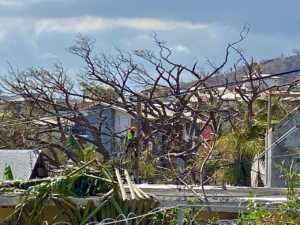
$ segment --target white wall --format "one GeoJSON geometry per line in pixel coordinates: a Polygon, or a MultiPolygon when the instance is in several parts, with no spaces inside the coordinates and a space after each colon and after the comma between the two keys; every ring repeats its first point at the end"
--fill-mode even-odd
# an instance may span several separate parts
{"type": "MultiPolygon", "coordinates": [[[[115,109],[114,116],[115,116],[114,123],[114,132],[119,134],[117,135],[126,137],[128,130],[131,126],[131,117],[128,113],[120,111],[116,111],[115,109]],[[122,133],[119,133],[120,132],[122,133]]],[[[125,150],[123,149],[119,148],[122,146],[122,141],[125,139],[121,140],[123,139],[114,138],[115,142],[114,151],[117,152],[121,152],[125,150]]]]}
{"type": "MultiPolygon", "coordinates": [[[[115,118],[114,131],[116,132],[120,132],[126,130],[131,127],[131,116],[128,114],[124,112],[119,111],[115,111],[115,118]]],[[[128,132],[126,131],[123,133],[125,134],[128,132]]]]}

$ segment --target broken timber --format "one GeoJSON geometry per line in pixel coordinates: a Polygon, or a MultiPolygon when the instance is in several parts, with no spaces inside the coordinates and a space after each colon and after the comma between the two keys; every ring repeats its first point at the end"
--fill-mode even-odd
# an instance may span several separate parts
{"type": "MultiPolygon", "coordinates": [[[[115,175],[110,175],[110,179],[94,176],[89,174],[85,175],[109,183],[109,191],[98,192],[92,196],[86,195],[81,197],[74,195],[64,196],[60,199],[69,200],[79,211],[80,209],[89,210],[92,212],[83,220],[85,221],[94,220],[96,216],[100,221],[105,218],[114,218],[120,212],[126,216],[130,214],[142,215],[158,207],[159,203],[153,195],[149,195],[145,193],[131,181],[131,179],[127,170],[122,170],[123,174],[119,169],[115,169],[115,175]]],[[[83,166],[78,169],[65,176],[43,179],[39,179],[27,181],[5,181],[0,184],[0,224],[5,221],[8,225],[16,220],[20,217],[15,217],[15,210],[19,210],[18,213],[24,211],[23,208],[16,208],[16,205],[25,205],[18,200],[20,200],[24,193],[27,194],[31,191],[30,187],[44,183],[48,184],[50,198],[43,200],[43,213],[41,213],[41,219],[52,222],[57,219],[59,221],[67,221],[70,217],[65,216],[65,213],[61,213],[61,205],[56,202],[51,200],[51,193],[55,195],[56,194],[55,189],[52,189],[51,182],[61,181],[62,180],[67,181],[68,177],[74,175],[83,168],[83,166]],[[59,217],[56,215],[62,215],[59,217]]],[[[138,222],[142,225],[148,224],[147,223],[148,218],[143,218],[143,220],[138,222]]],[[[40,201],[40,199],[32,197],[34,201],[40,201]]],[[[27,218],[26,214],[20,219],[27,218]]],[[[60,198],[58,194],[55,198],[60,198]]],[[[23,221],[19,224],[24,224],[23,221]]],[[[29,221],[27,225],[31,224],[29,221]]]]}
{"type": "Polygon", "coordinates": [[[124,185],[122,179],[119,169],[115,168],[115,172],[119,186],[121,194],[123,200],[128,200],[143,199],[147,199],[154,198],[154,195],[151,195],[147,194],[143,191],[135,184],[132,181],[127,170],[125,168],[124,173],[125,179],[127,184],[124,185]],[[127,195],[127,191],[129,191],[130,195],[130,199],[127,195]],[[126,186],[126,191],[125,189],[126,186]]]}

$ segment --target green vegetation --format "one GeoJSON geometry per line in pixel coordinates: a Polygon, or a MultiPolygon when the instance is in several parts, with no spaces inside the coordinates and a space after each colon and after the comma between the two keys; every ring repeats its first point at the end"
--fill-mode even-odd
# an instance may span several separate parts
{"type": "Polygon", "coordinates": [[[46,219],[49,224],[61,221],[76,225],[84,225],[89,222],[100,221],[106,218],[116,218],[120,215],[128,216],[130,212],[139,215],[147,212],[156,206],[157,202],[151,198],[140,198],[133,200],[125,200],[121,198],[120,188],[113,175],[108,169],[93,160],[79,167],[68,168],[63,175],[53,178],[25,181],[18,181],[4,182],[0,184],[0,190],[7,192],[11,191],[21,193],[21,198],[13,214],[9,216],[3,224],[4,225],[23,224],[21,225],[43,224],[46,219]],[[69,197],[78,198],[86,198],[85,204],[79,204],[72,201],[69,197]],[[51,205],[56,208],[55,215],[51,216],[47,214],[51,205]],[[97,197],[97,201],[88,198],[88,197],[97,197]],[[138,204],[141,208],[135,206],[138,204]]]}
{"type": "Polygon", "coordinates": [[[12,170],[10,165],[6,165],[4,169],[3,180],[12,180],[14,179],[12,170]]]}
{"type": "MultiPolygon", "coordinates": [[[[239,185],[250,186],[250,172],[253,158],[258,154],[264,151],[265,134],[267,127],[267,101],[264,99],[257,99],[255,103],[255,114],[250,124],[247,120],[243,120],[237,126],[230,129],[222,135],[217,141],[216,147],[222,158],[232,162],[225,168],[224,179],[234,185],[239,185]]],[[[272,103],[271,107],[272,115],[272,121],[271,125],[274,126],[286,115],[288,106],[284,104],[277,98],[272,98],[272,103]]]]}
{"type": "Polygon", "coordinates": [[[252,201],[250,201],[249,206],[249,212],[241,214],[238,221],[240,225],[266,225],[264,224],[273,225],[298,225],[300,222],[300,216],[299,212],[300,208],[300,203],[299,194],[295,190],[295,186],[300,180],[300,175],[292,171],[293,164],[292,162],[291,168],[287,169],[288,168],[282,168],[283,175],[287,180],[287,202],[282,204],[275,204],[268,207],[268,206],[259,205],[252,201]]]}

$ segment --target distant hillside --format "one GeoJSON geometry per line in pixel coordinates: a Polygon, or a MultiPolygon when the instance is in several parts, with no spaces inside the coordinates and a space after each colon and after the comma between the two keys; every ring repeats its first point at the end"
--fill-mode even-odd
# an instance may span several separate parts
{"type": "MultiPolygon", "coordinates": [[[[296,54],[298,55],[294,55],[286,57],[279,57],[267,60],[264,60],[260,62],[262,68],[262,72],[265,74],[275,74],[283,72],[288,71],[299,69],[300,69],[300,54],[296,54]]],[[[221,84],[225,83],[225,77],[230,81],[234,81],[235,77],[234,78],[234,73],[230,72],[229,72],[224,75],[222,74],[217,75],[213,77],[208,80],[210,86],[211,85],[221,84]]],[[[283,84],[284,83],[288,83],[294,80],[298,77],[300,78],[300,73],[291,73],[293,74],[286,75],[281,77],[279,83],[283,84]]],[[[238,77],[240,80],[243,75],[243,68],[240,68],[238,72],[238,77]]],[[[183,84],[183,88],[187,88],[188,87],[194,83],[194,81],[192,82],[188,82],[183,84]]]]}
{"type": "Polygon", "coordinates": [[[284,71],[298,69],[300,68],[300,55],[294,55],[292,56],[284,57],[280,57],[268,60],[265,60],[261,62],[262,66],[270,73],[282,72],[284,71]]]}
{"type": "MultiPolygon", "coordinates": [[[[261,62],[262,67],[263,69],[263,73],[270,74],[280,73],[283,72],[293,70],[300,69],[300,54],[286,57],[280,57],[269,60],[265,60],[261,62]]],[[[293,73],[293,74],[282,76],[280,80],[282,84],[283,83],[290,82],[294,80],[298,77],[300,73],[293,73]]]]}

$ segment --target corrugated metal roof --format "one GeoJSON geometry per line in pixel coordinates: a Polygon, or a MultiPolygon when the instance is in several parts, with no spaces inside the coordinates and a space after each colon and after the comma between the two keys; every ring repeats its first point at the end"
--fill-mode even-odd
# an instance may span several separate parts
{"type": "Polygon", "coordinates": [[[8,165],[11,167],[13,173],[14,179],[28,180],[29,179],[31,175],[35,165],[38,159],[40,152],[39,150],[27,149],[18,150],[12,149],[0,149],[0,180],[2,180],[5,166],[8,165]]]}

